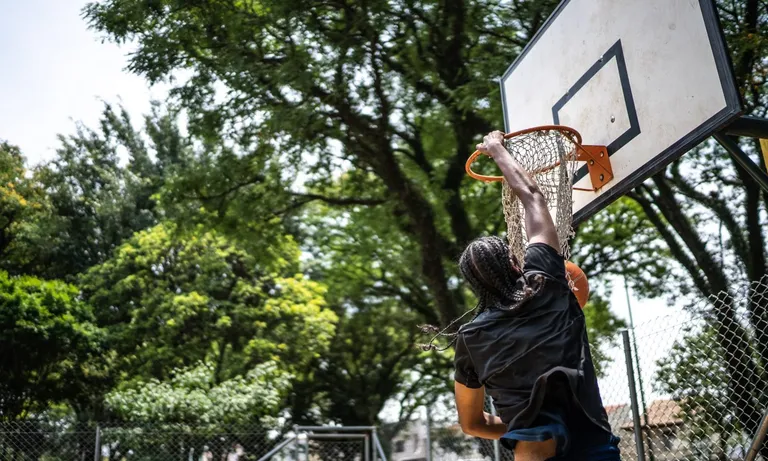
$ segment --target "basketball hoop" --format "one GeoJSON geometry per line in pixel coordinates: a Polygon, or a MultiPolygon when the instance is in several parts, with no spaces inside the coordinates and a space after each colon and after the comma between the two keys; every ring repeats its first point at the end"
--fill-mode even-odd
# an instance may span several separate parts
{"type": "MultiPolygon", "coordinates": [[[[573,236],[572,226],[573,190],[595,193],[605,184],[614,178],[606,146],[583,146],[580,134],[575,129],[564,126],[549,125],[536,127],[504,135],[506,149],[519,164],[531,175],[544,196],[553,217],[557,232],[561,253],[566,260],[570,257],[569,239],[573,236]],[[573,179],[579,162],[586,162],[593,188],[589,189],[573,187],[573,179]]],[[[471,166],[482,153],[476,150],[466,162],[465,170],[471,178],[486,182],[502,182],[502,201],[510,250],[510,254],[523,262],[528,239],[525,230],[525,210],[502,176],[491,176],[481,175],[472,171],[471,166]]],[[[573,290],[575,281],[568,272],[568,278],[573,290]]]]}
{"type": "MultiPolygon", "coordinates": [[[[544,125],[503,135],[508,149],[513,156],[525,167],[520,157],[528,156],[532,153],[536,157],[552,158],[555,160],[550,164],[543,162],[534,169],[525,169],[533,176],[548,172],[558,166],[561,161],[580,162],[586,162],[593,188],[572,187],[575,191],[596,192],[604,185],[614,178],[606,147],[602,146],[582,145],[582,139],[580,133],[574,129],[566,126],[552,125],[544,125]],[[559,135],[565,148],[569,148],[566,155],[559,155],[561,150],[558,145],[557,158],[550,152],[536,152],[551,146],[540,146],[532,145],[526,142],[532,134],[543,136],[559,135]],[[510,144],[515,148],[516,152],[510,151],[510,144]]],[[[503,176],[490,176],[478,174],[471,170],[471,166],[483,153],[479,151],[475,151],[466,162],[465,169],[468,175],[472,178],[486,182],[499,182],[504,180],[503,176]]]]}

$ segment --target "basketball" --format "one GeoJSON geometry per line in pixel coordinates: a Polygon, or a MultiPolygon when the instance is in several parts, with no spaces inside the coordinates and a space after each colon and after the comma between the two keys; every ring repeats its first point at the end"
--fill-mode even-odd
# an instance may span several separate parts
{"type": "Polygon", "coordinates": [[[587,278],[581,268],[571,261],[566,261],[566,267],[567,277],[570,283],[572,291],[573,291],[578,301],[580,307],[583,309],[588,301],[589,295],[589,286],[587,278]]]}

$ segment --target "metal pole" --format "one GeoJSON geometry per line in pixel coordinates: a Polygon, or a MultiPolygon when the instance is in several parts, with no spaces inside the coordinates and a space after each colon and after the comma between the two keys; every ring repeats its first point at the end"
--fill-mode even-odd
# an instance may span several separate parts
{"type": "Polygon", "coordinates": [[[378,455],[381,459],[381,461],[387,461],[387,459],[377,434],[375,432],[374,434],[374,438],[375,448],[378,453],[378,455]]]}
{"type": "Polygon", "coordinates": [[[333,432],[362,432],[371,431],[377,428],[374,426],[297,426],[295,428],[297,431],[308,432],[330,431],[333,432]]]}
{"type": "Polygon", "coordinates": [[[368,434],[307,434],[307,439],[314,439],[321,440],[319,439],[338,440],[363,439],[368,438],[368,434]]]}
{"type": "MultiPolygon", "coordinates": [[[[494,460],[495,461],[500,461],[501,459],[500,442],[497,438],[496,440],[493,440],[494,460]]],[[[489,400],[490,408],[492,417],[493,416],[497,416],[497,413],[494,406],[492,401],[489,400]]]]}
{"type": "Polygon", "coordinates": [[[714,136],[718,143],[728,151],[736,162],[740,165],[765,192],[768,192],[768,175],[757,166],[747,154],[743,152],[739,145],[730,137],[721,133],[715,133],[714,136]]]}
{"type": "Polygon", "coordinates": [[[97,423],[95,431],[95,442],[94,457],[94,461],[100,461],[101,455],[101,443],[100,438],[101,434],[100,427],[97,423]]]}
{"type": "Polygon", "coordinates": [[[372,453],[372,461],[377,461],[377,455],[376,446],[378,442],[377,429],[375,428],[371,431],[372,435],[373,448],[372,453]]]}
{"type": "Polygon", "coordinates": [[[723,129],[724,133],[729,135],[750,137],[759,138],[768,138],[768,118],[764,118],[751,116],[741,116],[728,126],[723,129]]]}
{"type": "MultiPolygon", "coordinates": [[[[297,439],[297,436],[293,436],[288,438],[276,446],[266,454],[256,461],[265,461],[269,459],[274,455],[280,451],[292,442],[294,442],[294,446],[297,439]]],[[[298,459],[295,456],[294,459],[298,459]]]]}
{"type": "Polygon", "coordinates": [[[425,446],[425,461],[432,461],[432,454],[431,431],[431,418],[429,404],[425,408],[425,423],[426,427],[425,446]]]}
{"type": "Polygon", "coordinates": [[[369,461],[370,459],[370,442],[368,434],[366,434],[364,440],[364,461],[369,461]]]}
{"type": "Polygon", "coordinates": [[[633,367],[632,352],[630,344],[629,331],[625,328],[622,332],[623,343],[630,395],[633,418],[634,431],[635,437],[638,461],[645,461],[644,444],[639,412],[634,373],[633,367]]]}
{"type": "MultiPolygon", "coordinates": [[[[644,386],[639,358],[639,353],[637,344],[635,327],[633,317],[627,279],[625,275],[624,280],[624,285],[629,317],[630,327],[632,335],[632,350],[634,357],[635,370],[637,374],[640,402],[642,413],[642,428],[643,432],[648,434],[649,440],[651,436],[648,419],[648,413],[644,390],[644,386]]],[[[651,461],[655,460],[652,443],[649,443],[648,451],[649,459],[651,461]]]]}
{"type": "Polygon", "coordinates": [[[758,429],[752,443],[746,456],[744,461],[754,461],[758,455],[761,447],[764,441],[766,434],[768,431],[768,410],[765,411],[761,424],[758,429]]]}
{"type": "Polygon", "coordinates": [[[299,461],[299,442],[298,437],[299,433],[297,425],[294,425],[294,436],[293,457],[293,461],[299,461]]]}

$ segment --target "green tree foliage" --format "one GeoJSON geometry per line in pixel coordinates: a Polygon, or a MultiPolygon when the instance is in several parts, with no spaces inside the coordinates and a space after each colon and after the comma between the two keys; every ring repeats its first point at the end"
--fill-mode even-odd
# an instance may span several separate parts
{"type": "Polygon", "coordinates": [[[81,280],[84,297],[94,306],[97,319],[110,333],[111,344],[121,357],[120,369],[128,373],[127,377],[168,378],[171,370],[189,367],[202,360],[215,365],[214,380],[220,381],[242,374],[256,365],[272,360],[279,361],[286,370],[298,371],[311,360],[323,354],[333,336],[336,315],[325,307],[323,286],[297,274],[299,250],[287,236],[280,247],[272,247],[257,258],[241,250],[214,232],[201,231],[190,235],[174,236],[172,226],[160,225],[137,234],[117,250],[113,258],[91,269],[81,280]]]}
{"type": "Polygon", "coordinates": [[[143,130],[135,129],[126,111],[105,105],[98,131],[79,125],[74,136],[59,136],[61,144],[53,160],[35,171],[34,180],[44,189],[51,204],[51,212],[37,223],[38,233],[27,242],[28,252],[34,256],[18,270],[46,277],[74,280],[74,276],[110,257],[115,248],[135,232],[156,225],[160,212],[154,198],[167,176],[184,163],[185,156],[189,154],[189,141],[181,135],[175,117],[155,106],[152,113],[145,118],[143,130]]]}
{"type": "Polygon", "coordinates": [[[91,308],[78,298],[78,288],[58,281],[45,281],[32,277],[11,277],[5,272],[0,272],[0,386],[0,420],[10,420],[27,416],[46,409],[50,404],[65,403],[77,399],[84,390],[84,384],[95,377],[88,375],[94,371],[83,365],[103,351],[105,333],[97,327],[91,308]]]}
{"type": "Polygon", "coordinates": [[[24,164],[24,159],[18,148],[2,141],[0,147],[0,267],[11,268],[23,262],[26,257],[24,240],[32,237],[37,228],[33,225],[34,218],[46,212],[47,208],[47,201],[43,190],[32,180],[28,176],[28,171],[24,164]]]}
{"type": "MultiPolygon", "coordinates": [[[[310,269],[312,277],[330,286],[330,305],[343,320],[333,349],[335,366],[353,366],[378,357],[390,367],[356,374],[378,384],[356,404],[361,407],[343,418],[346,423],[376,416],[375,408],[398,393],[409,394],[408,386],[385,382],[407,383],[408,370],[419,358],[417,350],[404,351],[417,322],[447,323],[465,311],[469,303],[466,291],[458,281],[455,263],[464,245],[479,235],[504,232],[499,188],[465,180],[463,166],[479,135],[501,125],[497,82],[493,81],[538,28],[557,2],[392,2],[388,3],[291,1],[238,2],[207,2],[107,0],[89,4],[84,12],[93,27],[117,42],[130,41],[138,45],[128,68],[154,82],[170,79],[182,67],[192,77],[175,85],[173,99],[189,113],[191,132],[205,140],[232,143],[233,151],[200,156],[192,176],[181,177],[161,195],[165,201],[188,212],[184,221],[211,225],[250,250],[256,239],[246,237],[265,221],[280,218],[312,257],[310,269]],[[375,319],[378,330],[363,335],[345,326],[363,324],[375,319]],[[381,356],[372,353],[376,344],[388,344],[381,356]]],[[[422,376],[447,376],[447,360],[435,360],[422,376]]],[[[635,261],[656,260],[655,248],[640,246],[635,261]]],[[[328,408],[348,397],[339,391],[323,404],[328,408]]],[[[352,389],[355,381],[351,379],[336,387],[352,389]]]]}
{"type": "Polygon", "coordinates": [[[253,425],[266,422],[276,424],[273,417],[280,411],[284,395],[290,387],[291,377],[274,362],[266,362],[256,366],[245,374],[222,381],[217,380],[215,365],[203,363],[187,368],[175,370],[169,379],[163,382],[154,379],[140,382],[123,390],[115,390],[106,396],[106,405],[109,411],[122,421],[137,423],[158,424],[178,423],[206,425],[227,425],[236,424],[253,430],[253,425]]]}
{"type": "MultiPolygon", "coordinates": [[[[353,207],[388,205],[388,219],[408,245],[409,266],[391,267],[399,279],[413,279],[429,293],[426,309],[444,325],[464,311],[464,295],[450,279],[455,273],[454,263],[464,244],[483,233],[504,231],[497,189],[465,180],[463,166],[479,135],[499,126],[498,87],[491,77],[499,74],[537,29],[557,2],[514,2],[504,5],[492,2],[343,3],[280,1],[249,3],[231,1],[192,3],[178,1],[146,2],[131,0],[107,0],[89,4],[85,12],[93,27],[118,42],[135,40],[138,47],[128,67],[152,81],[167,79],[182,66],[192,72],[192,77],[173,91],[177,101],[189,109],[192,129],[204,132],[223,126],[237,131],[238,139],[261,144],[253,153],[264,162],[282,165],[288,177],[303,176],[304,190],[288,189],[287,208],[295,210],[309,201],[321,201],[329,205],[353,207]],[[221,85],[231,90],[224,94],[214,90],[221,85]]],[[[231,165],[221,164],[219,170],[232,170],[231,165]]]]}

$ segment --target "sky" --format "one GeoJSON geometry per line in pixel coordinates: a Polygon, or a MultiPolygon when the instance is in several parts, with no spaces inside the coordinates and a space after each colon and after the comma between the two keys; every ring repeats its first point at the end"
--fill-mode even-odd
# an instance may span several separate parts
{"type": "MultiPolygon", "coordinates": [[[[125,69],[130,48],[102,42],[96,32],[89,30],[80,13],[87,0],[0,0],[0,60],[0,138],[20,147],[31,165],[51,159],[57,146],[57,134],[74,132],[75,121],[82,121],[87,126],[94,126],[98,122],[104,101],[123,104],[135,120],[150,110],[150,101],[167,97],[167,88],[160,87],[150,88],[142,77],[128,73],[125,69]]],[[[667,316],[671,322],[680,322],[684,317],[679,306],[670,306],[663,300],[642,300],[630,296],[636,326],[667,316]]],[[[607,404],[628,401],[628,392],[622,382],[625,373],[622,351],[617,348],[610,353],[615,359],[605,380],[604,399],[607,404]]],[[[640,345],[649,367],[644,371],[650,376],[653,372],[651,356],[661,357],[675,339],[673,335],[654,335],[640,345]]],[[[621,282],[617,281],[611,296],[611,308],[618,317],[628,320],[627,300],[621,282]]]]}
{"type": "Polygon", "coordinates": [[[74,130],[76,121],[82,121],[88,126],[94,126],[98,120],[105,101],[115,104],[121,102],[135,120],[149,111],[151,99],[165,99],[167,89],[149,87],[142,77],[130,74],[125,69],[130,46],[122,48],[110,43],[101,43],[101,37],[89,28],[80,13],[87,0],[0,0],[0,118],[0,139],[20,147],[30,163],[35,164],[49,159],[54,155],[57,144],[57,134],[71,134],[74,130]]]}

